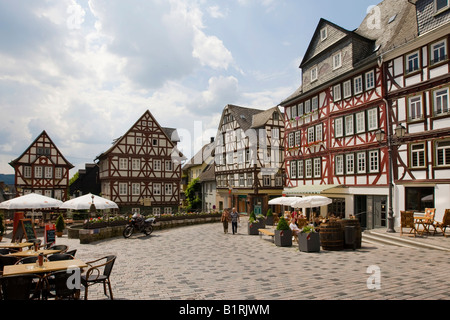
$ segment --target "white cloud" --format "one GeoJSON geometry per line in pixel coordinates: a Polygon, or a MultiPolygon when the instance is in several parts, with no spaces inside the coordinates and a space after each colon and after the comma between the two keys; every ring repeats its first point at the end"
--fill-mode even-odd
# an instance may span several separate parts
{"type": "Polygon", "coordinates": [[[207,8],[207,10],[209,14],[212,18],[224,18],[226,17],[228,13],[226,12],[221,11],[221,9],[220,7],[216,5],[217,6],[212,6],[207,8]]]}

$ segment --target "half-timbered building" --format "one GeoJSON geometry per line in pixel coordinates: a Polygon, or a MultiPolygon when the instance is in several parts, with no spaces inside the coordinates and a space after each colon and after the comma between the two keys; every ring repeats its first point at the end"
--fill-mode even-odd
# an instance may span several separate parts
{"type": "Polygon", "coordinates": [[[27,149],[16,159],[10,162],[15,171],[15,183],[17,196],[21,196],[30,193],[35,193],[40,194],[60,200],[64,201],[68,200],[69,172],[74,166],[66,159],[53,142],[44,130],[27,149]]]}
{"type": "Polygon", "coordinates": [[[324,194],[333,199],[333,203],[327,207],[322,207],[320,213],[324,216],[331,214],[342,217],[355,215],[359,217],[363,226],[368,228],[386,226],[387,208],[389,157],[388,147],[379,143],[376,138],[376,132],[380,129],[387,131],[387,114],[385,94],[383,87],[383,65],[378,59],[379,53],[392,45],[389,41],[388,34],[394,34],[401,26],[401,18],[391,21],[389,12],[397,3],[399,10],[407,6],[406,1],[383,1],[366,19],[357,30],[350,31],[321,18],[300,67],[302,71],[302,86],[292,95],[280,104],[285,109],[286,145],[285,161],[287,177],[285,194],[292,195],[324,194]]]}
{"type": "Polygon", "coordinates": [[[449,102],[450,86],[450,61],[448,56],[450,39],[450,8],[449,1],[421,0],[409,3],[410,10],[414,12],[404,23],[406,29],[403,37],[409,32],[407,42],[382,56],[386,78],[385,88],[391,116],[392,127],[404,126],[406,134],[395,141],[393,158],[394,170],[395,196],[398,200],[395,204],[395,211],[408,210],[423,212],[426,207],[436,208],[436,220],[442,220],[445,209],[450,208],[450,110],[449,102]]]}
{"type": "Polygon", "coordinates": [[[283,190],[284,170],[283,156],[284,150],[284,130],[283,115],[278,107],[266,110],[252,109],[228,104],[223,111],[218,130],[214,155],[215,159],[215,172],[219,209],[235,207],[238,211],[249,213],[253,211],[258,214],[267,212],[269,199],[280,196],[283,190]]]}
{"type": "Polygon", "coordinates": [[[173,213],[177,212],[180,202],[181,162],[177,146],[179,139],[176,129],[161,127],[148,109],[131,128],[121,137],[116,140],[110,149],[97,157],[98,162],[102,196],[107,198],[117,203],[123,213],[138,212],[143,214],[148,213],[152,214],[173,213]]]}

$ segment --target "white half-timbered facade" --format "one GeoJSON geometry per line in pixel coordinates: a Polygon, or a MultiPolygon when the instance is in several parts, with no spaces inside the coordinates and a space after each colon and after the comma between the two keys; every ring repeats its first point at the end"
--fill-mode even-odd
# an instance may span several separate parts
{"type": "Polygon", "coordinates": [[[116,140],[109,150],[97,157],[99,168],[99,174],[102,195],[118,204],[122,212],[135,212],[155,214],[170,213],[177,212],[180,202],[181,164],[179,160],[179,153],[176,148],[179,138],[176,129],[162,128],[148,110],[140,118],[123,136],[116,140]]]}
{"type": "Polygon", "coordinates": [[[396,212],[403,210],[410,210],[423,213],[426,207],[436,208],[436,220],[442,219],[445,209],[450,208],[450,67],[449,53],[450,33],[450,6],[448,1],[421,0],[414,3],[417,9],[417,37],[383,57],[385,66],[387,99],[392,112],[391,116],[393,128],[400,125],[406,128],[406,135],[397,141],[394,165],[396,206],[396,212]]]}
{"type": "Polygon", "coordinates": [[[215,173],[218,196],[219,209],[233,207],[242,212],[249,212],[253,211],[258,214],[267,212],[269,199],[281,195],[283,189],[284,169],[283,157],[284,149],[284,129],[283,116],[278,107],[267,110],[250,109],[233,105],[228,105],[224,108],[218,130],[214,155],[215,159],[215,173]]]}
{"type": "Polygon", "coordinates": [[[43,131],[29,147],[16,159],[10,162],[15,171],[15,184],[18,197],[30,193],[37,193],[63,201],[68,201],[69,171],[74,167],[61,153],[45,131],[43,131]]]}

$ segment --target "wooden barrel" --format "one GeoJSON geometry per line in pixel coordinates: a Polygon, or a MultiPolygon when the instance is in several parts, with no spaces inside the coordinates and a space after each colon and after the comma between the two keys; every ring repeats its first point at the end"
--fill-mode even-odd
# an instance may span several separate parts
{"type": "Polygon", "coordinates": [[[336,221],[331,221],[329,222],[320,224],[320,240],[323,250],[335,251],[344,250],[344,235],[342,227],[340,223],[336,221]]]}
{"type": "MultiPolygon", "coordinates": [[[[355,219],[343,219],[338,221],[341,225],[343,230],[345,231],[345,227],[347,226],[351,226],[355,227],[356,231],[356,236],[355,240],[356,244],[355,248],[360,249],[362,244],[362,231],[359,220],[355,219]]],[[[348,248],[352,249],[353,247],[354,246],[345,244],[345,238],[344,241],[344,248],[348,248]]]]}

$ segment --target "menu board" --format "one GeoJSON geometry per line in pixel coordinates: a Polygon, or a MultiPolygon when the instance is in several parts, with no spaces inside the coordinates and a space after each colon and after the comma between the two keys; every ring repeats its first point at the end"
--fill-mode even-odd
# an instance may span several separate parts
{"type": "Polygon", "coordinates": [[[45,227],[45,234],[44,232],[45,242],[47,244],[54,244],[55,242],[55,224],[46,224],[45,227]]]}
{"type": "Polygon", "coordinates": [[[22,219],[20,220],[22,225],[23,233],[28,241],[31,241],[36,239],[36,233],[32,223],[32,220],[30,219],[22,219]]]}

